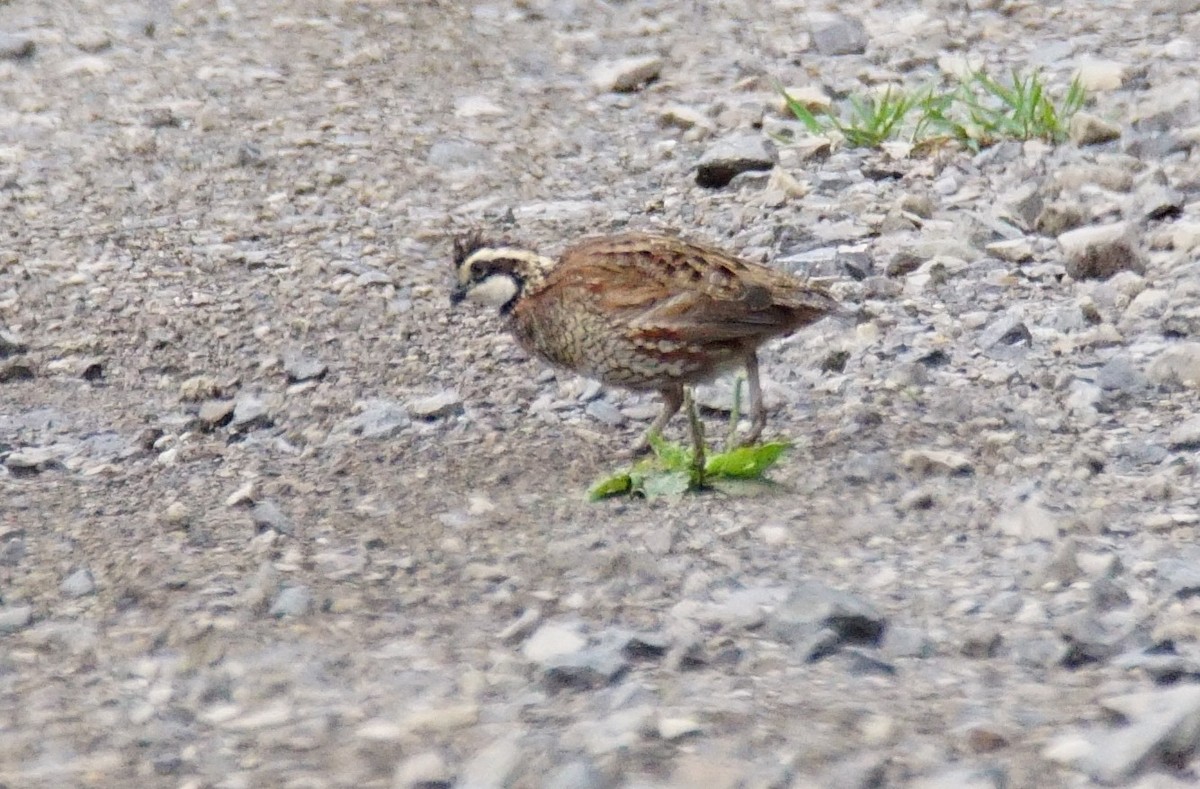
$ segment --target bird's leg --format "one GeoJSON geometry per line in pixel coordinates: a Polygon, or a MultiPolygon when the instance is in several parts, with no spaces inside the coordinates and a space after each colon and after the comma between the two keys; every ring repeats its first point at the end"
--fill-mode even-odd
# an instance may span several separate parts
{"type": "Polygon", "coordinates": [[[634,446],[631,454],[637,456],[646,454],[651,448],[649,439],[660,437],[663,429],[669,421],[680,409],[684,401],[684,393],[682,387],[662,389],[660,393],[663,400],[663,408],[643,436],[634,446]]]}
{"type": "Polygon", "coordinates": [[[705,452],[706,453],[703,425],[699,419],[693,398],[691,388],[686,387],[683,394],[684,402],[690,427],[693,446],[692,471],[698,487],[703,487],[706,461],[705,452]]]}
{"type": "Polygon", "coordinates": [[[746,359],[745,364],[749,395],[749,404],[751,419],[751,429],[739,442],[739,446],[749,446],[755,444],[759,439],[766,425],[766,415],[759,373],[759,368],[756,354],[752,350],[746,359]]]}
{"type": "Polygon", "coordinates": [[[743,377],[739,376],[734,379],[731,408],[728,429],[723,448],[727,451],[737,448],[737,433],[742,410],[742,391],[743,377]]]}

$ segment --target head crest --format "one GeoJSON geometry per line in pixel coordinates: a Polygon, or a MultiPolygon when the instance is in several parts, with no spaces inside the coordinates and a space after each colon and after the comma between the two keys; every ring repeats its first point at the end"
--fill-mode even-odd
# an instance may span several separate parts
{"type": "Polygon", "coordinates": [[[472,254],[480,249],[495,245],[483,238],[482,232],[476,229],[454,239],[453,243],[454,253],[454,265],[457,270],[472,254]]]}

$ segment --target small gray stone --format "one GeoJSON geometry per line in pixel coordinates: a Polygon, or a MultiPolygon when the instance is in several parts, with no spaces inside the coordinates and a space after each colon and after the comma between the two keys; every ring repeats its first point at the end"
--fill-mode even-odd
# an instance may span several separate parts
{"type": "Polygon", "coordinates": [[[1092,581],[1092,588],[1090,592],[1090,600],[1093,607],[1100,613],[1126,607],[1131,603],[1132,599],[1127,590],[1112,579],[1107,577],[1101,577],[1092,581]]]}
{"type": "Polygon", "coordinates": [[[402,762],[397,766],[392,783],[393,789],[450,789],[454,783],[454,773],[449,767],[444,757],[437,751],[423,751],[412,756],[402,762]]]}
{"type": "Polygon", "coordinates": [[[1125,221],[1108,225],[1083,227],[1059,235],[1058,240],[1065,254],[1067,273],[1076,280],[1089,279],[1107,279],[1118,272],[1127,270],[1142,273],[1145,268],[1132,236],[1132,229],[1125,221]]]}
{"type": "Polygon", "coordinates": [[[432,395],[409,401],[407,405],[409,411],[415,418],[430,420],[452,416],[463,413],[463,402],[456,390],[448,389],[432,395]]]}
{"type": "Polygon", "coordinates": [[[1151,221],[1158,221],[1179,216],[1186,201],[1182,193],[1176,190],[1160,184],[1152,184],[1140,191],[1136,198],[1136,202],[1141,218],[1151,221]]]}
{"type": "Polygon", "coordinates": [[[13,632],[29,625],[33,616],[33,607],[26,605],[0,607],[0,633],[13,632]]]}
{"type": "Polygon", "coordinates": [[[36,50],[35,40],[27,36],[5,33],[0,33],[0,60],[18,60],[31,58],[36,50]]]}
{"type": "Polygon", "coordinates": [[[307,615],[311,609],[312,603],[312,596],[308,588],[302,585],[288,586],[280,591],[269,610],[269,615],[276,618],[295,617],[301,617],[307,615]]]}
{"type": "Polygon", "coordinates": [[[1139,129],[1131,136],[1126,134],[1126,139],[1123,145],[1124,152],[1142,161],[1160,161],[1174,154],[1187,152],[1195,146],[1195,141],[1185,135],[1172,130],[1167,130],[1162,132],[1139,129]]]}
{"type": "Polygon", "coordinates": [[[832,13],[814,13],[809,15],[809,22],[813,46],[820,54],[831,56],[865,53],[869,39],[866,30],[861,20],[847,15],[832,13]]]}
{"type": "Polygon", "coordinates": [[[613,427],[619,427],[627,421],[625,415],[613,404],[605,400],[596,399],[590,402],[584,410],[589,416],[606,425],[613,427]]]}
{"type": "Polygon", "coordinates": [[[1033,246],[1027,238],[1022,238],[1009,239],[990,243],[985,246],[985,251],[1003,261],[1014,263],[1022,263],[1033,259],[1033,246]]]}
{"type": "Polygon", "coordinates": [[[1195,299],[1200,289],[1200,284],[1184,281],[1175,287],[1170,294],[1167,307],[1161,319],[1161,329],[1164,334],[1183,337],[1193,337],[1200,336],[1200,300],[1195,299]]]}
{"type": "Polygon", "coordinates": [[[1005,789],[1010,785],[1006,771],[1001,766],[988,766],[986,767],[962,767],[950,768],[916,780],[908,785],[913,789],[1005,789]]]}
{"type": "Polygon", "coordinates": [[[1001,633],[995,626],[983,625],[966,634],[960,646],[960,653],[965,657],[973,659],[988,659],[998,655],[1003,644],[1003,638],[1001,633]]]}
{"type": "Polygon", "coordinates": [[[1044,206],[1041,188],[1036,183],[1028,182],[1001,197],[999,202],[1015,219],[1019,220],[1023,228],[1027,230],[1034,228],[1036,221],[1044,206]]]}
{"type": "Polygon", "coordinates": [[[295,531],[292,523],[274,501],[264,500],[255,504],[251,512],[251,517],[259,532],[269,529],[285,535],[291,535],[295,531]]]}
{"type": "Polygon", "coordinates": [[[787,643],[796,644],[819,635],[821,631],[828,630],[835,636],[838,644],[877,645],[882,637],[886,626],[886,620],[874,606],[852,594],[828,587],[816,582],[803,582],[794,587],[787,599],[768,615],[767,626],[774,637],[787,643]]]}
{"type": "Polygon", "coordinates": [[[541,785],[541,789],[607,789],[609,785],[601,772],[588,761],[578,760],[560,766],[552,770],[546,777],[541,785]]]}
{"type": "Polygon", "coordinates": [[[506,114],[505,110],[488,97],[481,95],[467,95],[456,99],[454,112],[457,117],[466,118],[474,118],[490,116],[501,116],[506,114]]]}
{"type": "Polygon", "coordinates": [[[1055,201],[1044,206],[1034,221],[1034,228],[1040,233],[1050,236],[1057,236],[1074,228],[1078,228],[1085,222],[1086,216],[1082,208],[1073,202],[1063,201],[1055,201]]]}
{"type": "Polygon", "coordinates": [[[394,401],[381,399],[373,399],[360,402],[356,406],[360,409],[360,413],[340,423],[333,432],[337,434],[360,436],[367,439],[388,439],[393,437],[411,424],[411,420],[407,410],[404,406],[394,401]]]}
{"type": "Polygon", "coordinates": [[[0,566],[18,566],[26,554],[27,548],[22,531],[11,532],[0,539],[0,566]]]}
{"type": "Polygon", "coordinates": [[[1049,636],[1038,636],[1030,638],[1021,638],[1010,640],[1009,649],[1016,664],[1043,668],[1048,668],[1062,665],[1065,657],[1068,652],[1068,647],[1061,639],[1049,636]]]}
{"type": "Polygon", "coordinates": [[[1119,163],[1102,164],[1094,163],[1083,163],[1064,166],[1055,173],[1055,181],[1064,192],[1079,192],[1086,186],[1095,186],[1115,192],[1129,192],[1134,188],[1135,182],[1132,169],[1119,163]]]}
{"type": "Polygon", "coordinates": [[[547,685],[551,690],[565,689],[586,690],[599,688],[608,685],[622,675],[628,667],[628,661],[615,645],[602,644],[586,648],[573,654],[552,658],[544,663],[544,678],[547,685]]]}
{"type": "Polygon", "coordinates": [[[1130,643],[1135,637],[1136,622],[1122,612],[1111,611],[1102,614],[1091,610],[1085,610],[1068,617],[1057,623],[1057,627],[1068,648],[1061,660],[1062,665],[1073,668],[1090,663],[1104,662],[1135,645],[1130,643]]]}
{"type": "Polygon", "coordinates": [[[909,449],[902,453],[900,460],[901,465],[907,469],[921,476],[947,475],[952,476],[967,476],[974,472],[974,465],[967,456],[953,451],[924,448],[909,449]]]}
{"type": "Polygon", "coordinates": [[[1107,784],[1122,783],[1141,773],[1164,765],[1184,763],[1194,755],[1200,743],[1200,685],[1193,684],[1103,699],[1102,706],[1118,715],[1130,724],[1093,736],[1090,742],[1092,747],[1076,765],[1096,780],[1107,784]]]}
{"type": "Polygon", "coordinates": [[[1122,354],[1114,357],[1104,364],[1097,372],[1095,382],[1102,390],[1130,394],[1137,393],[1144,389],[1147,383],[1147,379],[1134,365],[1129,356],[1122,354]]]}
{"type": "Polygon", "coordinates": [[[285,354],[284,359],[284,370],[289,383],[295,383],[323,378],[326,374],[328,369],[327,365],[314,358],[300,354],[285,354]]]}
{"type": "Polygon", "coordinates": [[[990,324],[979,334],[979,345],[987,351],[998,346],[1012,346],[1021,345],[1027,348],[1032,344],[1032,334],[1018,313],[1010,313],[1002,316],[990,324]]]}
{"type": "Polygon", "coordinates": [[[537,629],[522,647],[522,654],[530,661],[544,664],[553,659],[576,653],[585,648],[588,640],[580,631],[579,625],[554,622],[548,622],[537,629]]]}
{"type": "Polygon", "coordinates": [[[1087,112],[1077,112],[1071,119],[1069,123],[1069,137],[1076,145],[1083,146],[1102,144],[1119,139],[1122,131],[1120,126],[1087,112]]]}
{"type": "Polygon", "coordinates": [[[266,403],[256,396],[247,394],[236,399],[230,425],[238,430],[245,431],[270,425],[270,420],[266,403]]]}
{"type": "Polygon", "coordinates": [[[34,368],[30,363],[21,359],[13,359],[0,364],[0,383],[7,383],[17,381],[24,381],[33,380],[36,376],[34,368]]]}
{"type": "Polygon", "coordinates": [[[1147,375],[1151,381],[1159,385],[1181,385],[1200,388],[1200,343],[1192,342],[1182,342],[1168,346],[1148,366],[1147,375]]]}
{"type": "Polygon", "coordinates": [[[1155,568],[1159,581],[1159,585],[1162,595],[1169,597],[1187,598],[1200,596],[1200,558],[1194,551],[1188,558],[1179,558],[1171,557],[1162,559],[1157,562],[1155,568]]]}
{"type": "Polygon", "coordinates": [[[591,71],[590,80],[597,90],[609,92],[635,92],[659,77],[663,66],[663,59],[654,55],[628,58],[598,65],[591,71]]]}
{"type": "MultiPolygon", "coordinates": [[[[362,287],[367,287],[375,285],[388,285],[393,284],[393,278],[386,272],[375,269],[370,269],[360,273],[356,278],[356,284],[362,287]]],[[[316,365],[320,362],[312,362],[316,365]]]]}
{"type": "Polygon", "coordinates": [[[514,218],[522,222],[530,221],[547,222],[567,222],[584,220],[600,210],[601,205],[596,202],[581,200],[554,200],[550,201],[539,201],[516,206],[512,211],[514,218]]]}
{"type": "Polygon", "coordinates": [[[1200,416],[1195,416],[1186,420],[1172,429],[1168,439],[1168,446],[1174,450],[1191,450],[1200,449],[1200,416]]]}
{"type": "Polygon", "coordinates": [[[34,474],[60,465],[58,453],[51,447],[28,447],[12,451],[5,459],[5,467],[16,474],[34,474]]]}
{"type": "Polygon", "coordinates": [[[701,157],[697,166],[696,183],[703,187],[716,188],[725,186],[738,174],[749,171],[761,171],[771,169],[778,160],[778,154],[774,146],[760,135],[754,134],[728,137],[714,143],[701,157]]]}
{"type": "Polygon", "coordinates": [[[208,400],[201,404],[198,414],[198,418],[203,425],[209,428],[216,427],[227,424],[231,421],[235,407],[235,402],[231,400],[208,400]]]}
{"type": "Polygon", "coordinates": [[[476,143],[465,140],[455,139],[445,139],[436,141],[432,144],[427,155],[427,163],[432,166],[446,170],[465,169],[477,166],[486,161],[489,157],[487,149],[476,143]]]}
{"type": "Polygon", "coordinates": [[[10,356],[26,352],[28,348],[27,344],[17,335],[5,329],[0,329],[0,360],[10,356]]]}
{"type": "Polygon", "coordinates": [[[1024,540],[1039,540],[1052,541],[1058,538],[1060,518],[1042,504],[1040,494],[1034,492],[1016,496],[1016,501],[1012,502],[997,516],[994,526],[1000,533],[1024,540]]]}
{"type": "Polygon", "coordinates": [[[112,39],[108,32],[97,27],[83,29],[72,33],[69,38],[70,43],[82,51],[93,54],[108,49],[112,46],[112,39]]]}
{"type": "Polygon", "coordinates": [[[70,575],[61,582],[60,591],[68,597],[76,598],[92,594],[95,590],[95,582],[90,569],[81,568],[70,575]]]}
{"type": "Polygon", "coordinates": [[[1155,645],[1147,649],[1131,652],[1120,656],[1112,661],[1113,665],[1126,670],[1143,671],[1157,683],[1165,685],[1172,684],[1184,677],[1194,682],[1200,679],[1200,660],[1176,653],[1171,646],[1165,648],[1160,645],[1155,645]]]}
{"type": "Polygon", "coordinates": [[[513,785],[513,779],[522,762],[518,738],[514,736],[507,736],[492,743],[477,753],[466,762],[455,786],[459,789],[507,789],[513,785]]]}
{"type": "Polygon", "coordinates": [[[888,627],[885,632],[880,647],[881,652],[884,656],[894,660],[898,658],[929,658],[936,654],[937,648],[934,642],[924,630],[914,627],[888,627]]]}

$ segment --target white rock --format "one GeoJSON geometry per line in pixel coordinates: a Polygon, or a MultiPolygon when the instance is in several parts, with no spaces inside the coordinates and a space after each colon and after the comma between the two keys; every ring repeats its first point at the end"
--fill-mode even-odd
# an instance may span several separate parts
{"type": "Polygon", "coordinates": [[[1171,239],[1172,247],[1178,251],[1187,253],[1200,246],[1200,222],[1190,221],[1181,221],[1175,223],[1171,231],[1171,239]]]}
{"type": "Polygon", "coordinates": [[[994,524],[995,529],[1003,534],[1025,540],[1041,540],[1052,541],[1057,538],[1059,530],[1058,518],[1041,504],[1036,495],[1031,497],[1000,514],[994,524]]]}
{"type": "Polygon", "coordinates": [[[937,64],[940,71],[947,76],[963,81],[971,79],[973,75],[981,70],[984,65],[983,55],[946,54],[938,57],[937,64]]]}
{"type": "Polygon", "coordinates": [[[463,408],[462,399],[458,392],[452,389],[448,389],[429,396],[412,400],[407,403],[407,409],[414,417],[422,419],[434,419],[451,416],[462,412],[463,408]]]}
{"type": "Polygon", "coordinates": [[[474,725],[479,719],[479,709],[476,704],[464,703],[437,708],[417,710],[411,712],[402,719],[401,724],[406,731],[414,733],[443,733],[474,725]]]}
{"type": "Polygon", "coordinates": [[[392,781],[393,789],[419,789],[426,787],[453,783],[454,775],[439,752],[435,751],[424,751],[409,758],[398,765],[392,781]]]}
{"type": "Polygon", "coordinates": [[[779,94],[775,109],[778,113],[788,117],[792,117],[787,97],[803,106],[811,112],[822,112],[829,109],[832,105],[832,100],[819,85],[805,85],[803,86],[789,86],[784,89],[786,96],[779,94]]]}
{"type": "Polygon", "coordinates": [[[929,476],[936,474],[958,475],[969,474],[973,471],[973,464],[967,456],[953,451],[930,449],[911,449],[902,453],[900,461],[902,466],[920,475],[929,476]]]}
{"type": "Polygon", "coordinates": [[[990,254],[1001,260],[1014,263],[1020,263],[1033,259],[1033,248],[1031,242],[1025,238],[1014,239],[993,242],[986,245],[985,250],[990,254]]]}
{"type": "Polygon", "coordinates": [[[702,731],[701,725],[693,719],[681,717],[665,718],[659,720],[657,726],[658,733],[661,738],[668,741],[679,739],[688,735],[698,733],[702,731]]]}
{"type": "Polygon", "coordinates": [[[809,22],[814,48],[823,55],[838,55],[859,54],[864,53],[869,42],[869,38],[862,21],[854,17],[836,13],[817,12],[809,14],[809,22]]]}
{"type": "Polygon", "coordinates": [[[1092,114],[1080,111],[1069,120],[1068,129],[1071,141],[1081,146],[1101,144],[1121,138],[1122,130],[1120,125],[1111,122],[1092,114]]]}
{"type": "Polygon", "coordinates": [[[547,623],[534,632],[524,645],[522,651],[523,655],[532,662],[541,663],[578,652],[587,645],[587,640],[579,631],[578,626],[555,623],[547,623]]]}
{"type": "Polygon", "coordinates": [[[1084,89],[1090,92],[1118,90],[1124,82],[1126,67],[1117,61],[1085,58],[1080,63],[1075,75],[1084,89]]]}
{"type": "Polygon", "coordinates": [[[694,127],[711,128],[712,124],[708,117],[698,110],[681,104],[670,104],[663,108],[659,114],[659,121],[664,126],[686,129],[690,129],[694,127]]]}
{"type": "Polygon", "coordinates": [[[504,115],[506,111],[486,96],[476,95],[460,97],[455,103],[455,115],[462,118],[471,118],[504,115]]]}
{"type": "Polygon", "coordinates": [[[1168,347],[1157,356],[1147,369],[1147,375],[1152,382],[1159,384],[1180,384],[1193,387],[1200,386],[1200,343],[1192,342],[1182,342],[1168,347]]]}
{"type": "Polygon", "coordinates": [[[1173,428],[1169,434],[1168,445],[1171,449],[1182,450],[1188,450],[1200,448],[1200,415],[1186,420],[1173,428]]]}
{"type": "Polygon", "coordinates": [[[1106,279],[1121,270],[1144,271],[1144,264],[1133,239],[1132,228],[1126,221],[1105,225],[1084,227],[1068,231],[1058,236],[1058,241],[1065,254],[1067,273],[1076,280],[1091,279],[1106,279]]]}
{"type": "Polygon", "coordinates": [[[624,92],[634,92],[660,76],[663,65],[662,58],[655,56],[630,57],[629,58],[600,64],[593,69],[590,75],[591,82],[599,91],[624,92]]]}
{"type": "Polygon", "coordinates": [[[1129,720],[1130,724],[1101,734],[1092,739],[1093,749],[1077,761],[1076,766],[1103,783],[1122,782],[1146,770],[1155,769],[1168,754],[1175,757],[1194,753],[1200,745],[1200,685],[1192,684],[1107,698],[1100,703],[1103,707],[1129,720]]]}
{"type": "Polygon", "coordinates": [[[474,755],[463,767],[461,775],[455,785],[464,789],[506,789],[512,785],[513,775],[521,763],[521,752],[517,735],[510,734],[492,743],[474,755]]]}

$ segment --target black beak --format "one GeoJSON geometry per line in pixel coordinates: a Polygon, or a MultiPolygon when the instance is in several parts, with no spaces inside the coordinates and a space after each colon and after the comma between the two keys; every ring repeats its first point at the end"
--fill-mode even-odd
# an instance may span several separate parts
{"type": "Polygon", "coordinates": [[[461,285],[456,285],[450,295],[450,303],[452,307],[460,304],[466,297],[467,291],[465,287],[461,285]]]}

